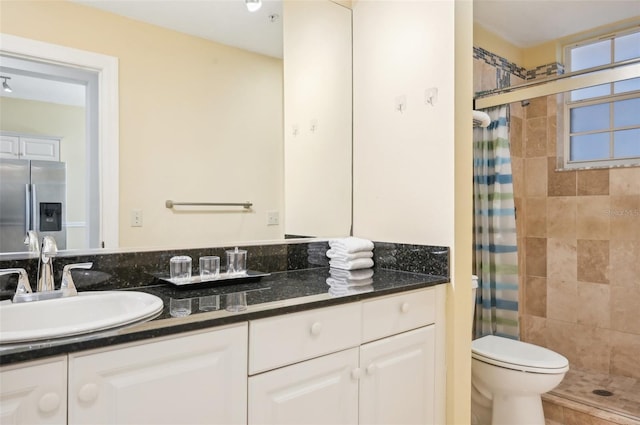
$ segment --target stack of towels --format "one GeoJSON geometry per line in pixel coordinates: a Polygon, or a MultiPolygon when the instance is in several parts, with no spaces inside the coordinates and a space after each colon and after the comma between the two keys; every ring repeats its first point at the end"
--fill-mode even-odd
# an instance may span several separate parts
{"type": "Polygon", "coordinates": [[[373,291],[373,285],[372,287],[373,280],[372,278],[374,273],[373,269],[348,270],[336,269],[330,268],[330,277],[326,278],[326,282],[330,288],[328,292],[333,296],[342,296],[366,292],[373,291]]]}
{"type": "Polygon", "coordinates": [[[370,268],[374,266],[373,257],[373,251],[374,245],[370,240],[352,237],[328,241],[330,249],[325,254],[329,258],[330,272],[330,277],[327,278],[326,283],[330,286],[329,293],[333,296],[341,296],[371,291],[373,290],[373,277],[374,271],[370,268]]]}
{"type": "Polygon", "coordinates": [[[330,260],[329,263],[330,267],[345,270],[353,270],[369,268],[373,266],[373,251],[374,245],[372,241],[354,237],[329,240],[330,249],[325,253],[330,260]]]}

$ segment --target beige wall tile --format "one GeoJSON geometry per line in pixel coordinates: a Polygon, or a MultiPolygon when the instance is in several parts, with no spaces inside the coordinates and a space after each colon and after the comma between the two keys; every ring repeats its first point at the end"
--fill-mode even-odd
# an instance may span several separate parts
{"type": "Polygon", "coordinates": [[[638,361],[640,350],[640,335],[629,334],[618,332],[611,332],[611,374],[622,376],[626,376],[640,379],[640,361],[638,361]]]}
{"type": "Polygon", "coordinates": [[[526,198],[526,216],[525,220],[526,224],[526,236],[541,237],[546,237],[547,229],[547,197],[542,197],[538,198],[526,198]]]}
{"type": "Polygon", "coordinates": [[[623,196],[613,195],[610,198],[610,208],[609,212],[610,222],[611,239],[624,240],[640,240],[640,195],[627,195],[623,196]]]}
{"type": "MultiPolygon", "coordinates": [[[[640,335],[640,322],[638,312],[640,305],[640,292],[637,288],[624,286],[611,286],[611,326],[613,330],[640,335]]],[[[640,350],[638,354],[640,357],[640,350]]]]}
{"type": "Polygon", "coordinates": [[[484,66],[484,60],[480,59],[473,59],[473,89],[474,93],[482,91],[482,81],[484,66]]]}
{"type": "Polygon", "coordinates": [[[555,171],[556,157],[547,157],[547,190],[548,196],[575,196],[577,192],[576,171],[555,171]]]}
{"type": "Polygon", "coordinates": [[[581,170],[577,171],[577,195],[609,195],[609,169],[599,169],[595,170],[581,170]]]}
{"type": "Polygon", "coordinates": [[[531,276],[527,276],[525,280],[525,289],[526,299],[524,303],[524,314],[541,317],[546,317],[547,295],[547,285],[546,278],[531,276]]]}
{"type": "Polygon", "coordinates": [[[547,116],[550,117],[556,118],[557,114],[558,95],[551,95],[546,97],[547,107],[547,116]]]}
{"type": "Polygon", "coordinates": [[[547,238],[547,274],[548,278],[558,281],[577,281],[577,244],[575,239],[547,238]]]}
{"type": "MultiPolygon", "coordinates": [[[[509,104],[510,112],[511,116],[515,116],[520,118],[524,118],[524,109],[521,104],[521,102],[513,102],[509,104]]],[[[512,79],[512,85],[514,84],[512,79]]]]}
{"type": "Polygon", "coordinates": [[[548,180],[547,182],[548,174],[547,169],[548,163],[547,158],[528,158],[525,162],[525,196],[530,197],[540,197],[547,196],[548,180]]]}
{"type": "Polygon", "coordinates": [[[554,157],[555,161],[557,154],[557,137],[558,139],[557,130],[557,122],[555,116],[551,116],[546,120],[548,121],[547,126],[547,157],[554,157]]]}
{"type": "Polygon", "coordinates": [[[615,168],[610,170],[610,194],[615,195],[640,195],[640,167],[630,167],[628,168],[615,168]]]}
{"type": "Polygon", "coordinates": [[[608,212],[610,209],[610,201],[609,196],[580,196],[576,198],[576,234],[578,239],[587,239],[602,240],[610,238],[610,218],[608,212]]]}
{"type": "Polygon", "coordinates": [[[526,158],[541,157],[547,157],[547,116],[542,116],[534,118],[527,118],[525,121],[525,133],[524,154],[526,158]]]}
{"type": "Polygon", "coordinates": [[[577,241],[578,281],[583,282],[604,283],[608,283],[609,267],[609,240],[586,240],[580,239],[577,241]]]}
{"type": "MultiPolygon", "coordinates": [[[[609,373],[610,363],[610,347],[611,331],[607,329],[597,328],[577,324],[576,333],[574,337],[574,342],[576,346],[576,352],[577,358],[573,365],[579,368],[604,373],[609,373]]],[[[587,308],[586,305],[581,308],[587,308]]]]}
{"type": "Polygon", "coordinates": [[[609,328],[611,322],[610,317],[610,286],[596,283],[580,282],[577,286],[578,303],[577,316],[577,323],[586,326],[596,328],[609,328]]]}
{"type": "Polygon", "coordinates": [[[546,347],[561,354],[567,358],[572,366],[573,365],[577,364],[577,345],[575,340],[578,335],[578,324],[547,318],[546,321],[547,336],[546,334],[547,343],[546,347]]]}
{"type": "Polygon", "coordinates": [[[591,419],[591,425],[620,425],[620,422],[615,422],[594,416],[592,416],[591,419]]]}
{"type": "Polygon", "coordinates": [[[527,119],[539,117],[547,117],[547,96],[543,97],[538,97],[530,100],[529,105],[525,109],[525,114],[527,119]]]}
{"type": "Polygon", "coordinates": [[[546,277],[547,271],[546,238],[539,238],[527,237],[525,239],[527,255],[525,262],[526,272],[528,276],[546,277]]]}
{"type": "Polygon", "coordinates": [[[536,316],[524,315],[523,318],[523,322],[521,326],[521,340],[534,344],[545,347],[547,346],[547,338],[546,319],[541,317],[536,316]]]}
{"type": "Polygon", "coordinates": [[[557,423],[564,424],[563,411],[563,407],[553,403],[543,400],[543,407],[544,415],[546,420],[556,421],[557,423]]]}
{"type": "Polygon", "coordinates": [[[547,237],[570,239],[576,239],[576,213],[577,205],[575,197],[549,197],[547,200],[547,237]]]}
{"type": "Polygon", "coordinates": [[[510,151],[512,157],[523,158],[523,144],[524,140],[523,135],[523,122],[522,118],[512,115],[511,115],[509,127],[510,151]]]}
{"type": "Polygon", "coordinates": [[[569,408],[564,408],[564,425],[593,425],[591,421],[591,416],[585,413],[580,412],[569,408]]]}
{"type": "Polygon", "coordinates": [[[525,188],[524,183],[524,159],[515,157],[512,156],[511,161],[513,183],[514,197],[519,198],[524,197],[525,192],[524,191],[525,188]]]}
{"type": "Polygon", "coordinates": [[[577,309],[580,308],[577,293],[577,282],[573,281],[563,281],[550,278],[547,281],[547,318],[572,323],[577,323],[577,309]]]}
{"type": "Polygon", "coordinates": [[[640,241],[610,240],[610,263],[611,267],[610,274],[610,285],[635,287],[638,290],[640,290],[640,241]]]}

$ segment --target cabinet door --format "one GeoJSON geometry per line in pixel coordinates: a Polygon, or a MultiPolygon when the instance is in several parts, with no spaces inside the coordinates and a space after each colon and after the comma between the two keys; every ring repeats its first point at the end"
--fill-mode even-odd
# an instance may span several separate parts
{"type": "Polygon", "coordinates": [[[253,376],[249,378],[249,424],[290,424],[294,425],[309,424],[356,424],[358,420],[358,349],[354,348],[253,376]]]}
{"type": "Polygon", "coordinates": [[[102,352],[73,355],[69,355],[69,424],[246,424],[247,362],[247,324],[237,326],[168,339],[161,341],[102,352]]]}
{"type": "Polygon", "coordinates": [[[67,360],[65,355],[54,359],[38,362],[34,362],[18,367],[5,367],[0,370],[0,423],[4,425],[21,424],[65,424],[67,413],[67,360]]]}
{"type": "Polygon", "coordinates": [[[20,155],[20,138],[17,136],[11,136],[3,134],[0,134],[0,158],[14,159],[18,159],[20,155]]]}
{"type": "Polygon", "coordinates": [[[360,358],[360,365],[362,369],[362,377],[360,381],[360,424],[433,424],[435,420],[434,411],[435,365],[434,361],[435,349],[435,328],[431,325],[366,344],[361,347],[360,358]]]}
{"type": "Polygon", "coordinates": [[[56,161],[60,160],[60,139],[25,137],[20,137],[20,144],[21,158],[35,160],[56,161]]]}

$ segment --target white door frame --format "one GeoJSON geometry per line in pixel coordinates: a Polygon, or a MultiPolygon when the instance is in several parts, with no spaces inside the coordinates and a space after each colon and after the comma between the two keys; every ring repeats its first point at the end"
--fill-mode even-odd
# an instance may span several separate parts
{"type": "Polygon", "coordinates": [[[0,34],[0,52],[9,54],[23,58],[90,70],[98,73],[99,106],[98,119],[98,146],[100,167],[99,174],[100,200],[100,234],[105,248],[118,248],[119,244],[119,109],[118,86],[118,59],[114,57],[7,34],[0,34]]]}

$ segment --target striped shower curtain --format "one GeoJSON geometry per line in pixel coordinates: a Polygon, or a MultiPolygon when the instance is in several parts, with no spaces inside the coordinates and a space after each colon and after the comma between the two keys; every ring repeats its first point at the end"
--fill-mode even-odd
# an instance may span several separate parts
{"type": "Polygon", "coordinates": [[[474,128],[474,274],[478,275],[479,287],[477,293],[475,315],[475,337],[491,334],[514,338],[519,339],[518,310],[518,273],[515,213],[509,142],[508,115],[508,106],[505,105],[485,110],[492,120],[487,128],[474,128]]]}

